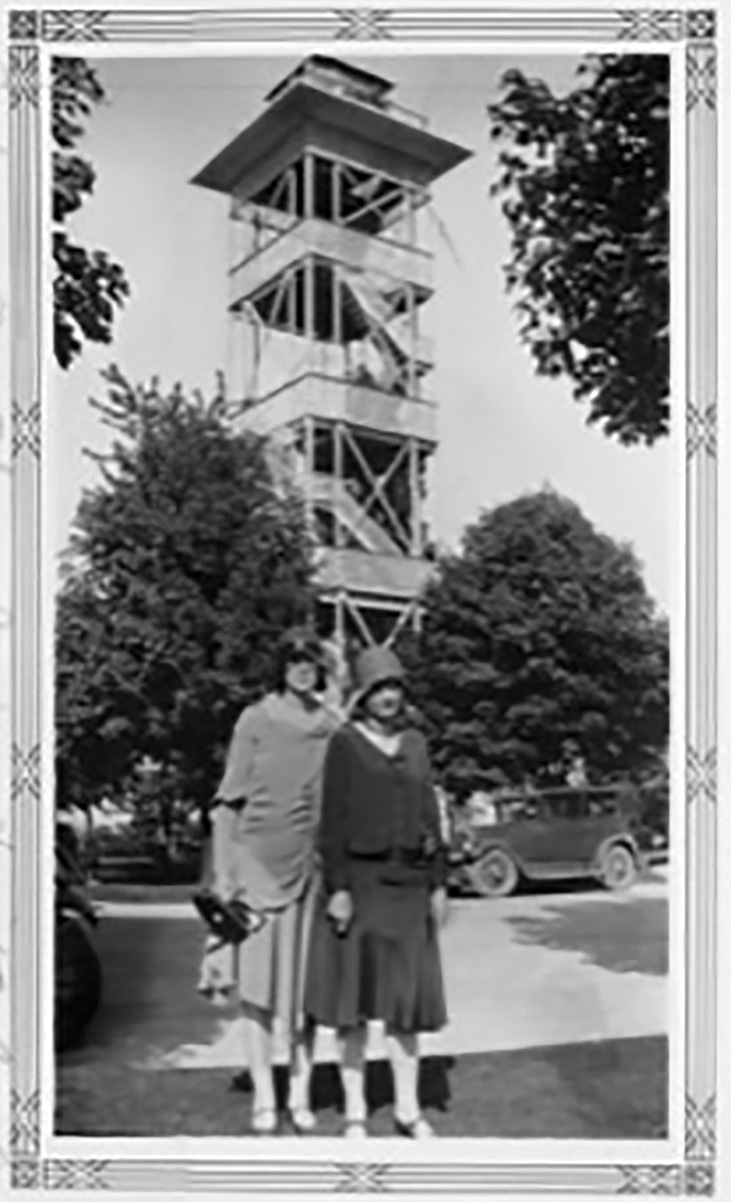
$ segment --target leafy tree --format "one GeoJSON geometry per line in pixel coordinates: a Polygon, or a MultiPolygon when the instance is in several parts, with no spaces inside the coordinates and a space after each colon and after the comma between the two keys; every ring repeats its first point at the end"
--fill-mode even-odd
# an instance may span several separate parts
{"type": "Polygon", "coordinates": [[[101,462],[102,482],[83,496],[77,512],[57,607],[56,648],[57,763],[59,792],[82,802],[107,794],[133,793],[149,816],[150,790],[156,794],[162,827],[183,800],[199,804],[211,795],[221,770],[223,753],[239,710],[267,688],[276,638],[285,627],[307,616],[313,599],[310,552],[300,499],[274,487],[262,439],[230,430],[222,394],[207,405],[201,397],[187,398],[178,387],[164,397],[156,384],[134,390],[114,368],[104,373],[109,386],[108,400],[94,403],[116,435],[110,452],[101,462]]]}
{"type": "Polygon", "coordinates": [[[66,370],[81,352],[83,339],[103,343],[111,342],[115,306],[120,308],[129,293],[129,286],[122,268],[102,250],[89,251],[71,240],[64,228],[67,218],[79,209],[87,196],[92,195],[95,179],[94,167],[74,150],[84,131],[83,121],[92,111],[92,107],[103,102],[105,94],[94,71],[84,59],[73,57],[53,57],[51,103],[53,153],[53,252],[55,264],[54,293],[54,352],[57,363],[66,370]]]}
{"type": "Polygon", "coordinates": [[[422,634],[404,647],[414,685],[414,699],[426,717],[436,765],[447,787],[458,794],[502,784],[549,783],[570,742],[576,745],[585,760],[590,780],[637,773],[660,760],[666,743],[668,724],[668,642],[666,622],[656,616],[632,551],[595,531],[576,505],[548,490],[499,506],[466,530],[460,552],[440,559],[435,577],[425,590],[422,634]]]}
{"type": "Polygon", "coordinates": [[[570,378],[576,400],[588,403],[588,421],[625,444],[652,443],[669,430],[669,59],[662,54],[590,57],[579,67],[580,84],[566,96],[556,96],[545,83],[512,69],[503,76],[501,101],[489,107],[493,136],[509,144],[499,155],[501,172],[491,191],[501,196],[512,237],[512,256],[506,272],[508,287],[518,292],[522,339],[529,348],[540,374],[570,378]]]}

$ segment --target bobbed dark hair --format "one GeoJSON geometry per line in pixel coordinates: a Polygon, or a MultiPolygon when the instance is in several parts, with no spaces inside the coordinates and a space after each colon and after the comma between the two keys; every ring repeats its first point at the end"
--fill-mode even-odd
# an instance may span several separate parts
{"type": "Polygon", "coordinates": [[[280,693],[285,692],[287,667],[294,657],[307,656],[317,668],[316,691],[321,692],[326,688],[327,676],[324,653],[320,640],[308,627],[298,626],[286,631],[279,639],[276,650],[274,672],[274,690],[280,693]]]}

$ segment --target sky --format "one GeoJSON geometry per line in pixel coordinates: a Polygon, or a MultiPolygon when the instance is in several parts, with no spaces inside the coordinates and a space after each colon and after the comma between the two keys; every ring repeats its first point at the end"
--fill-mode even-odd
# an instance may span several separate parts
{"type": "MultiPolygon", "coordinates": [[[[497,150],[489,135],[486,106],[498,97],[502,71],[515,65],[564,92],[574,84],[576,57],[389,55],[351,55],[349,59],[396,82],[393,99],[428,116],[430,129],[473,150],[472,157],[436,182],[432,189],[434,217],[427,225],[428,247],[435,255],[436,292],[423,311],[425,332],[434,337],[436,366],[429,383],[439,404],[439,446],[433,466],[428,511],[437,541],[454,548],[465,526],[485,510],[547,484],[576,503],[600,531],[634,546],[650,592],[667,613],[673,608],[679,587],[672,511],[678,490],[677,457],[671,439],[649,448],[621,446],[585,423],[586,410],[572,399],[569,382],[538,378],[527,350],[520,344],[513,298],[506,293],[503,268],[509,257],[509,231],[498,201],[488,194],[497,172],[497,150]]],[[[48,414],[50,543],[57,553],[65,546],[82,489],[98,480],[98,470],[82,449],[103,450],[109,435],[87,398],[105,395],[100,370],[113,361],[134,384],[158,376],[163,387],[177,382],[212,395],[216,371],[230,364],[232,332],[227,315],[227,271],[233,246],[226,197],[190,184],[192,177],[261,110],[266,92],[300,60],[296,57],[100,59],[96,67],[108,99],[91,117],[78,151],[92,159],[97,177],[94,194],[69,224],[70,233],[86,246],[102,248],[123,265],[133,293],[115,324],[111,346],[86,345],[81,359],[67,373],[53,368],[48,414]]]]}

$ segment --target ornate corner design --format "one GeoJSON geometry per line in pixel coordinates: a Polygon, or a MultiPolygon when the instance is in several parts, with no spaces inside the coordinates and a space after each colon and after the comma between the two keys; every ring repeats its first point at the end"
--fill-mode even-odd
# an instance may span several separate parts
{"type": "Polygon", "coordinates": [[[688,1164],[685,1168],[684,1192],[686,1196],[712,1196],[715,1192],[715,1171],[713,1165],[703,1164],[688,1164]]]}
{"type": "Polygon", "coordinates": [[[716,10],[691,10],[685,14],[685,33],[688,40],[697,40],[710,41],[715,40],[717,32],[716,10]]]}
{"type": "Polygon", "coordinates": [[[8,85],[9,105],[10,112],[24,103],[38,107],[40,85],[39,80],[39,54],[37,44],[11,45],[9,51],[8,85]]]}
{"type": "Polygon", "coordinates": [[[682,11],[676,10],[645,10],[623,10],[619,12],[620,28],[618,38],[624,40],[658,41],[663,40],[682,40],[685,31],[682,11]]]}
{"type": "Polygon", "coordinates": [[[42,1189],[81,1190],[110,1188],[107,1178],[110,1162],[103,1160],[52,1160],[43,1161],[42,1172],[42,1189]]]}
{"type": "Polygon", "coordinates": [[[620,1167],[622,1182],[617,1192],[624,1195],[633,1194],[648,1195],[646,1194],[675,1195],[680,1194],[683,1178],[683,1171],[681,1167],[676,1165],[640,1165],[638,1166],[624,1166],[620,1167]]]}
{"type": "Polygon", "coordinates": [[[388,26],[392,16],[391,11],[383,9],[339,9],[335,14],[340,23],[334,37],[341,40],[382,40],[391,37],[388,26]]]}
{"type": "Polygon", "coordinates": [[[339,1180],[335,1188],[338,1192],[359,1193],[388,1192],[388,1186],[385,1178],[390,1166],[382,1164],[341,1164],[335,1166],[339,1174],[339,1180]]]}
{"type": "Polygon", "coordinates": [[[8,35],[9,41],[19,41],[30,42],[38,40],[41,35],[41,23],[39,11],[30,10],[10,10],[8,17],[8,35]]]}
{"type": "Polygon", "coordinates": [[[40,1161],[36,1159],[22,1157],[24,1158],[14,1158],[11,1162],[11,1190],[27,1189],[37,1191],[42,1187],[42,1170],[40,1161]]]}
{"type": "Polygon", "coordinates": [[[686,1095],[685,1104],[685,1156],[688,1161],[714,1161],[716,1156],[716,1098],[713,1094],[702,1104],[697,1103],[690,1095],[686,1095]]]}
{"type": "MultiPolygon", "coordinates": [[[[717,798],[717,750],[714,746],[704,756],[692,745],[688,744],[686,751],[686,794],[687,804],[690,805],[700,797],[704,797],[714,805],[717,798]]],[[[688,1117],[688,1110],[686,1105],[686,1120],[688,1117]]]]}
{"type": "Polygon", "coordinates": [[[686,455],[689,460],[701,449],[715,459],[717,452],[717,409],[715,405],[710,406],[702,411],[696,406],[688,405],[686,416],[686,455]]]}
{"type": "Polygon", "coordinates": [[[717,99],[717,58],[715,45],[711,43],[690,41],[686,48],[686,68],[687,88],[686,97],[687,107],[689,111],[699,104],[704,104],[712,111],[716,109],[717,99]]]}
{"type": "Polygon", "coordinates": [[[11,457],[16,458],[22,450],[27,449],[35,458],[40,459],[41,449],[40,422],[40,406],[37,402],[27,409],[23,409],[17,402],[13,402],[11,409],[12,432],[11,445],[11,457]]]}
{"type": "Polygon", "coordinates": [[[40,744],[36,743],[26,754],[17,744],[13,744],[11,754],[11,800],[13,804],[21,794],[27,791],[37,803],[40,799],[41,792],[40,773],[40,744]]]}
{"type": "Polygon", "coordinates": [[[100,41],[106,39],[106,31],[104,27],[110,12],[101,10],[57,10],[49,9],[43,12],[42,29],[42,38],[47,41],[100,41]]]}

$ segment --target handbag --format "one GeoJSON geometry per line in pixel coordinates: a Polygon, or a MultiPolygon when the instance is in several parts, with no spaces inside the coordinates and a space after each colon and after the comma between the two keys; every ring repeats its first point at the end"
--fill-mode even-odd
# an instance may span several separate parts
{"type": "Polygon", "coordinates": [[[194,894],[192,900],[199,914],[217,941],[214,948],[230,944],[239,945],[262,927],[266,921],[266,916],[253,908],[241,899],[224,900],[211,889],[205,888],[194,894]]]}

